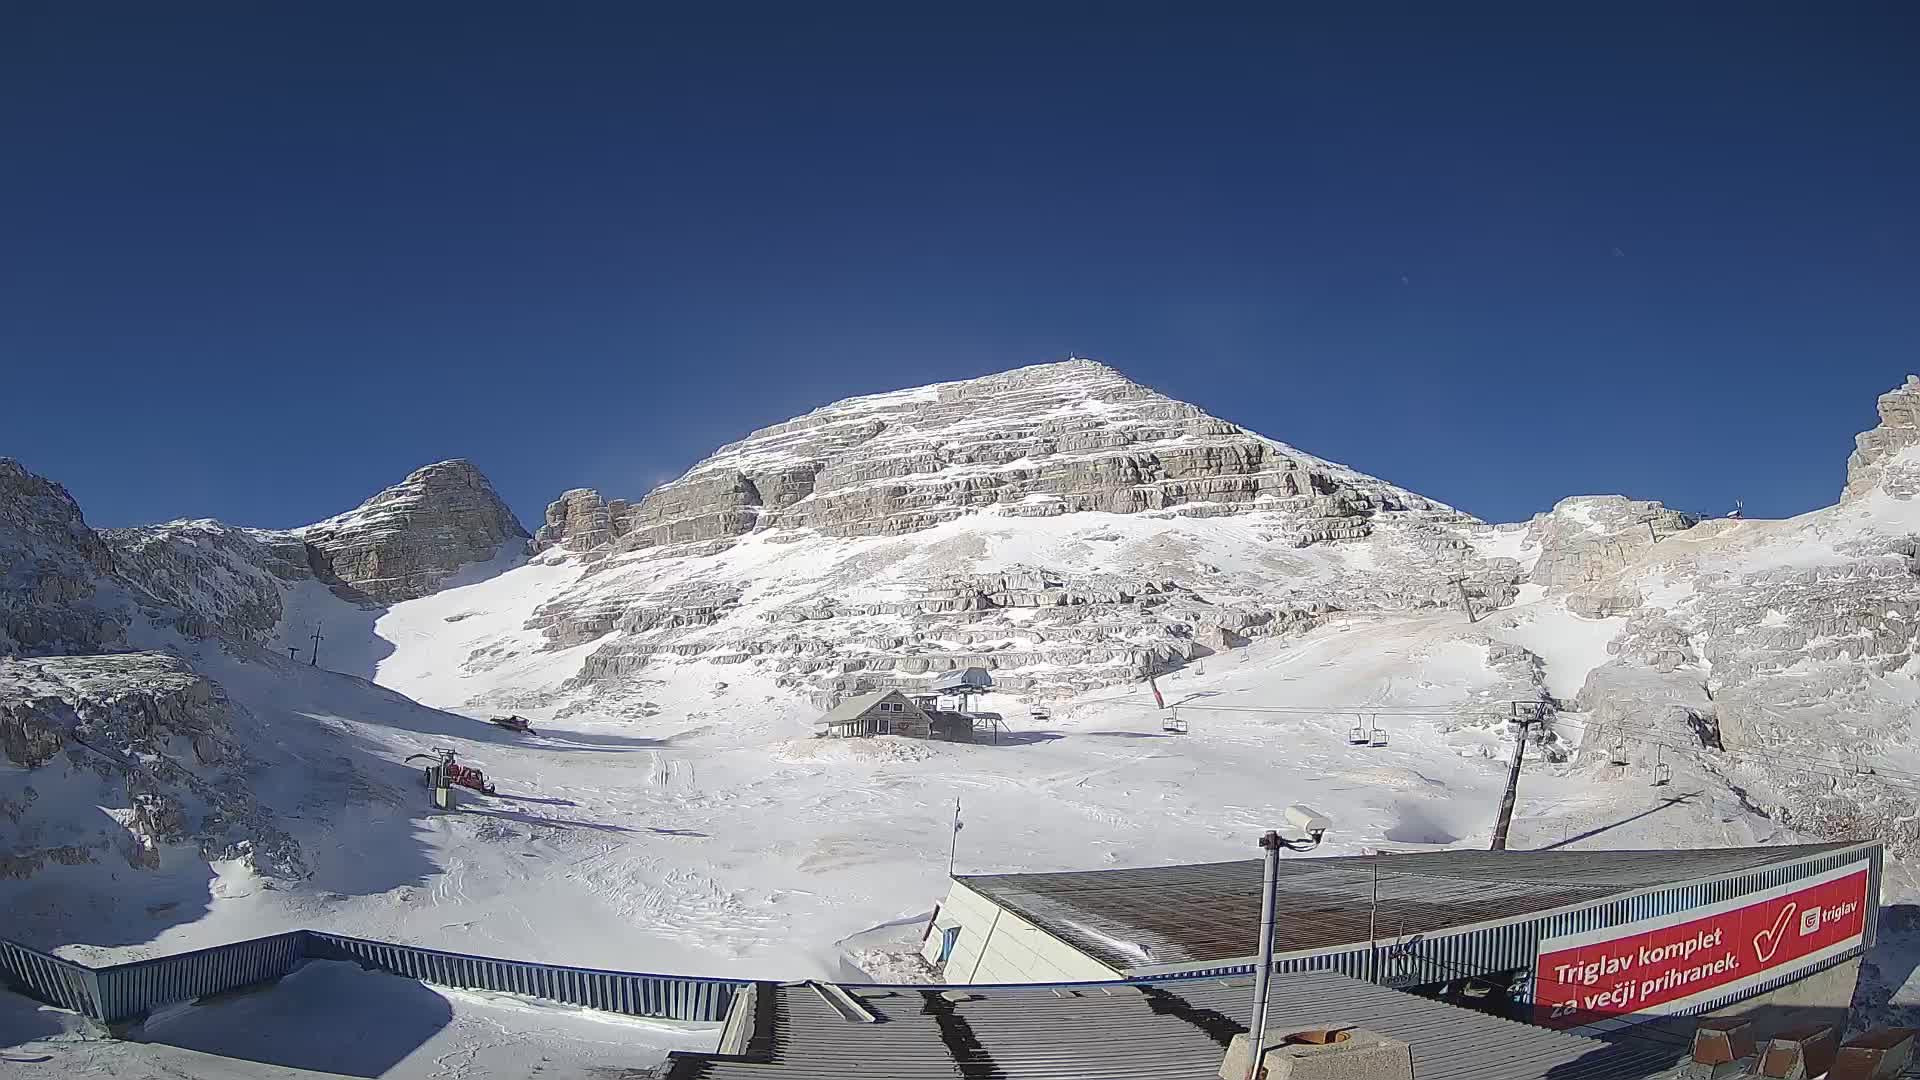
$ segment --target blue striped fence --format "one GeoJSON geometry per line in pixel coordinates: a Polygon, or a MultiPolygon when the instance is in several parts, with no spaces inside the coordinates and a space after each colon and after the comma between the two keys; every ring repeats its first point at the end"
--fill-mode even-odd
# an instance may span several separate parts
{"type": "Polygon", "coordinates": [[[271,981],[292,972],[303,959],[302,930],[97,969],[101,1012],[95,1019],[118,1021],[142,1016],[161,1006],[271,981]]]}
{"type": "Polygon", "coordinates": [[[108,1024],[137,1019],[163,1006],[269,982],[289,974],[306,959],[339,960],[436,985],[508,993],[636,1016],[710,1022],[723,1021],[736,993],[750,984],[744,981],[582,968],[478,956],[381,942],[322,932],[303,930],[95,969],[0,938],[0,981],[28,996],[108,1024]]]}
{"type": "Polygon", "coordinates": [[[53,1005],[96,1018],[100,1015],[100,993],[96,972],[90,968],[5,939],[0,939],[0,982],[22,994],[53,1005]]]}
{"type": "Polygon", "coordinates": [[[307,933],[307,955],[314,958],[344,960],[424,982],[458,988],[499,991],[636,1016],[717,1022],[724,1019],[734,995],[749,984],[745,981],[689,977],[573,967],[509,960],[399,945],[311,931],[307,933]]]}

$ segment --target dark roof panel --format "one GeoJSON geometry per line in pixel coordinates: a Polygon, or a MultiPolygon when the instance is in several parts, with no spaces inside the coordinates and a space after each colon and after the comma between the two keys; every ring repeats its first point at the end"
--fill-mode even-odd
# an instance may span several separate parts
{"type": "MultiPolygon", "coordinates": [[[[1287,859],[1282,863],[1275,923],[1275,951],[1284,953],[1366,942],[1371,920],[1381,936],[1403,936],[1502,920],[1667,884],[1749,870],[1848,846],[1837,844],[1692,850],[1503,852],[1460,850],[1369,856],[1287,859]],[[1378,906],[1372,908],[1377,873],[1378,906]]],[[[1159,965],[1236,960],[1257,952],[1262,861],[1253,859],[1232,862],[1081,872],[962,876],[963,884],[1121,973],[1159,965]]]]}

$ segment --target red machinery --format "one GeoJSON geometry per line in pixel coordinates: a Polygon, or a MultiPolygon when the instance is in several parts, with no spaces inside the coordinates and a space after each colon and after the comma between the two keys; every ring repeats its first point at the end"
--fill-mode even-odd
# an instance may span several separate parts
{"type": "Polygon", "coordinates": [[[433,771],[436,767],[444,769],[451,784],[471,789],[489,795],[497,794],[495,787],[486,781],[484,774],[479,768],[459,765],[455,760],[455,750],[436,747],[433,754],[416,754],[405,758],[407,763],[420,758],[432,763],[426,771],[429,789],[433,787],[433,771]]]}

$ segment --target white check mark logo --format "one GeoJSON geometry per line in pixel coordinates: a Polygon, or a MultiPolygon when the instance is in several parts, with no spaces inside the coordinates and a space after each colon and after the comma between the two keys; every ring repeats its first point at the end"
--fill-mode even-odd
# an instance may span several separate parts
{"type": "Polygon", "coordinates": [[[1788,905],[1782,910],[1771,929],[1761,931],[1755,935],[1754,942],[1757,957],[1762,964],[1769,963],[1777,951],[1782,941],[1782,931],[1792,918],[1797,908],[1797,902],[1788,905]]]}

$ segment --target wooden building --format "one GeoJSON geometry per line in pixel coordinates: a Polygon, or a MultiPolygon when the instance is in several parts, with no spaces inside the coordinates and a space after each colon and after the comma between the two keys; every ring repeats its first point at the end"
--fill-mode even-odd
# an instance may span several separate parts
{"type": "Polygon", "coordinates": [[[828,737],[858,737],[878,735],[895,735],[923,739],[932,737],[930,718],[920,706],[897,690],[882,690],[854,696],[841,701],[816,722],[817,734],[828,737]]]}

